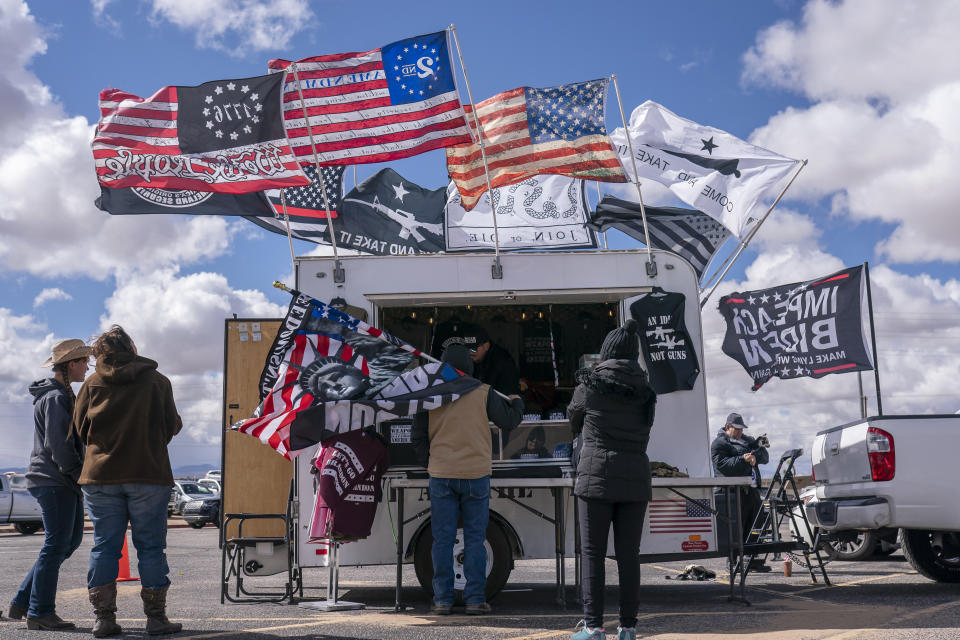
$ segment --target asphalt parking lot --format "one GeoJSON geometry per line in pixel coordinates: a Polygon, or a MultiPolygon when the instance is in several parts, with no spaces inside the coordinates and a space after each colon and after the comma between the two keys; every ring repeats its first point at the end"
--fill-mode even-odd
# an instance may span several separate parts
{"type": "MultiPolygon", "coordinates": [[[[647,638],[721,638],[846,640],[858,638],[949,639],[960,638],[960,585],[936,584],[916,574],[899,553],[886,558],[857,563],[832,562],[827,566],[833,585],[813,584],[804,569],[795,565],[790,579],[778,572],[749,576],[747,595],[751,606],[729,601],[726,582],[684,582],[664,579],[683,570],[684,562],[643,566],[639,636],[647,638]]],[[[178,639],[233,638],[256,640],[292,637],[318,639],[456,639],[536,640],[567,637],[580,617],[571,587],[566,611],[554,602],[553,561],[521,561],[514,570],[507,588],[493,600],[494,614],[485,617],[429,616],[429,602],[420,591],[412,567],[405,568],[404,599],[412,607],[402,613],[393,613],[393,567],[343,568],[340,599],[365,603],[365,610],[323,613],[287,604],[220,604],[219,584],[220,562],[216,529],[207,526],[203,530],[171,529],[168,538],[172,585],[167,613],[185,626],[178,639]]],[[[85,578],[90,541],[89,534],[78,552],[66,562],[61,573],[57,612],[78,625],[77,632],[57,632],[56,639],[89,638],[93,617],[86,595],[85,578]]],[[[0,534],[0,608],[6,613],[8,602],[41,546],[41,535],[0,534]]],[[[120,585],[118,618],[128,638],[145,637],[138,582],[120,585]]],[[[44,632],[27,631],[24,622],[1,618],[0,637],[11,640],[43,636],[44,632]]],[[[305,572],[306,596],[319,598],[325,595],[326,570],[316,569],[305,572]]],[[[607,592],[607,631],[616,628],[616,587],[607,592]]],[[[704,563],[723,577],[724,561],[715,560],[704,563]]],[[[608,581],[615,582],[615,564],[608,563],[608,581]]],[[[568,582],[572,583],[573,563],[568,564],[568,582]]]]}

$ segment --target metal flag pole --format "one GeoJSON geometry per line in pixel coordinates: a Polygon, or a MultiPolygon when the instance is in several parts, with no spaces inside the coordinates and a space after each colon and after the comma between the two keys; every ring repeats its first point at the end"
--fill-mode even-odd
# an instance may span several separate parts
{"type": "Polygon", "coordinates": [[[875,380],[877,399],[877,406],[878,416],[883,416],[879,372],[879,368],[874,321],[871,288],[868,262],[863,263],[866,286],[869,319],[873,357],[873,365],[875,376],[875,380]]]}
{"type": "Polygon", "coordinates": [[[283,214],[290,250],[292,265],[295,274],[296,271],[295,254],[292,239],[292,234],[286,204],[285,194],[284,193],[285,189],[281,188],[280,190],[281,198],[281,203],[283,214]]]}
{"type": "MultiPolygon", "coordinates": [[[[794,174],[767,211],[755,225],[741,242],[734,254],[728,258],[728,263],[706,295],[701,299],[700,304],[701,310],[739,256],[756,234],[758,230],[775,208],[801,171],[806,165],[808,161],[803,159],[794,174]]],[[[713,279],[713,275],[707,282],[713,279]]]]}
{"type": "MultiPolygon", "coordinates": [[[[608,249],[607,238],[607,232],[602,230],[603,243],[603,247],[605,250],[608,249]]],[[[600,187],[600,182],[595,182],[596,187],[598,195],[598,205],[599,207],[599,202],[602,198],[600,187]]]]}
{"type": "Polygon", "coordinates": [[[333,213],[330,208],[326,188],[319,161],[315,140],[309,120],[301,84],[299,80],[297,64],[292,62],[291,66],[298,92],[301,108],[311,144],[317,177],[327,216],[327,223],[335,260],[334,277],[334,283],[342,283],[345,279],[345,274],[338,253],[338,248],[336,240],[333,219],[333,213]]]}
{"type": "MultiPolygon", "coordinates": [[[[500,261],[499,235],[493,196],[493,188],[488,165],[482,128],[479,118],[476,112],[476,104],[473,98],[470,84],[464,63],[461,49],[454,25],[450,24],[449,29],[453,36],[466,86],[471,108],[472,116],[476,125],[478,146],[479,144],[488,190],[488,197],[490,201],[495,241],[495,259],[492,268],[492,279],[502,279],[503,275],[502,265],[500,261]]],[[[463,111],[466,119],[466,110],[463,111]]]]}
{"type": "Polygon", "coordinates": [[[648,261],[646,269],[648,275],[652,277],[657,276],[657,268],[653,258],[642,195],[641,187],[629,129],[627,123],[623,107],[616,74],[612,74],[611,78],[614,84],[617,100],[623,123],[626,138],[634,175],[634,182],[636,186],[638,194],[645,239],[648,255],[648,261]]]}

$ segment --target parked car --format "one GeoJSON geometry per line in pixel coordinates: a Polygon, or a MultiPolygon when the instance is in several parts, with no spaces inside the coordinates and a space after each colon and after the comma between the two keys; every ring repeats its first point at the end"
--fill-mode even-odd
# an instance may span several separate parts
{"type": "Polygon", "coordinates": [[[172,514],[182,514],[184,506],[188,501],[213,497],[215,492],[193,480],[177,480],[174,487],[175,497],[173,497],[173,503],[172,514]]]}
{"type": "Polygon", "coordinates": [[[182,515],[184,520],[193,528],[200,529],[208,522],[220,527],[220,495],[191,500],[185,503],[182,509],[182,515]]]}
{"type": "Polygon", "coordinates": [[[222,471],[219,469],[213,469],[215,470],[210,470],[206,473],[205,478],[210,478],[218,481],[218,482],[222,480],[222,471]]]}
{"type": "Polygon", "coordinates": [[[217,494],[221,494],[221,485],[220,481],[212,478],[202,478],[197,481],[201,486],[209,488],[217,494]]]}
{"type": "Polygon", "coordinates": [[[42,517],[40,505],[32,495],[26,489],[25,475],[16,473],[5,473],[0,475],[0,524],[13,524],[15,530],[25,535],[33,534],[42,528],[42,517]]]}

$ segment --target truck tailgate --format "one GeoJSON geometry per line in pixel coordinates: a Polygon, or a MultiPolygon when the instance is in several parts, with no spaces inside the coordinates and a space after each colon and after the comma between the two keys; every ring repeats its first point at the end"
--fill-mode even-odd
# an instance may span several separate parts
{"type": "Polygon", "coordinates": [[[833,429],[819,433],[815,438],[811,452],[814,475],[825,487],[872,480],[866,442],[868,423],[864,422],[833,429]]]}

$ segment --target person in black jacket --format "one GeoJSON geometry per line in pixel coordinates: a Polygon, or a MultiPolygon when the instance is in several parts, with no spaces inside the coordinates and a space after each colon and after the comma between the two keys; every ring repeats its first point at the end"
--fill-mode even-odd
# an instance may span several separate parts
{"type": "MultiPolygon", "coordinates": [[[[717,474],[726,477],[753,477],[753,486],[741,487],[741,522],[743,529],[742,535],[746,540],[757,514],[761,511],[762,501],[759,490],[760,484],[760,475],[758,465],[769,463],[769,455],[766,449],[753,438],[744,434],[746,426],[740,413],[730,413],[723,428],[718,433],[711,445],[711,458],[717,474]]],[[[762,572],[771,571],[760,559],[755,559],[749,570],[762,572]]]]}
{"type": "Polygon", "coordinates": [[[92,350],[79,339],[67,339],[53,345],[51,357],[41,366],[53,366],[54,377],[34,382],[29,388],[34,400],[34,416],[35,422],[34,443],[26,478],[28,490],[40,504],[45,538],[37,559],[10,603],[9,618],[19,619],[26,615],[28,630],[59,630],[76,628],[73,623],[62,620],[54,611],[60,565],[80,546],[83,534],[83,504],[78,480],[83,464],[83,449],[77,438],[71,436],[71,421],[74,404],[74,394],[70,384],[84,380],[92,350]]]}
{"type": "Polygon", "coordinates": [[[579,500],[584,618],[580,629],[572,635],[573,640],[592,640],[602,638],[605,581],[604,566],[609,531],[612,522],[620,589],[620,602],[618,639],[634,640],[639,600],[639,546],[647,503],[652,497],[650,464],[646,451],[654,418],[656,395],[650,387],[646,373],[639,364],[638,323],[630,318],[623,326],[610,332],[604,340],[600,354],[602,361],[592,370],[577,371],[577,385],[567,412],[574,434],[583,440],[577,465],[574,493],[579,500]]]}
{"type": "Polygon", "coordinates": [[[472,326],[465,329],[463,341],[469,352],[474,365],[474,377],[489,385],[494,389],[507,396],[520,394],[520,381],[516,364],[507,350],[500,346],[491,342],[488,332],[481,326],[472,326]]]}

